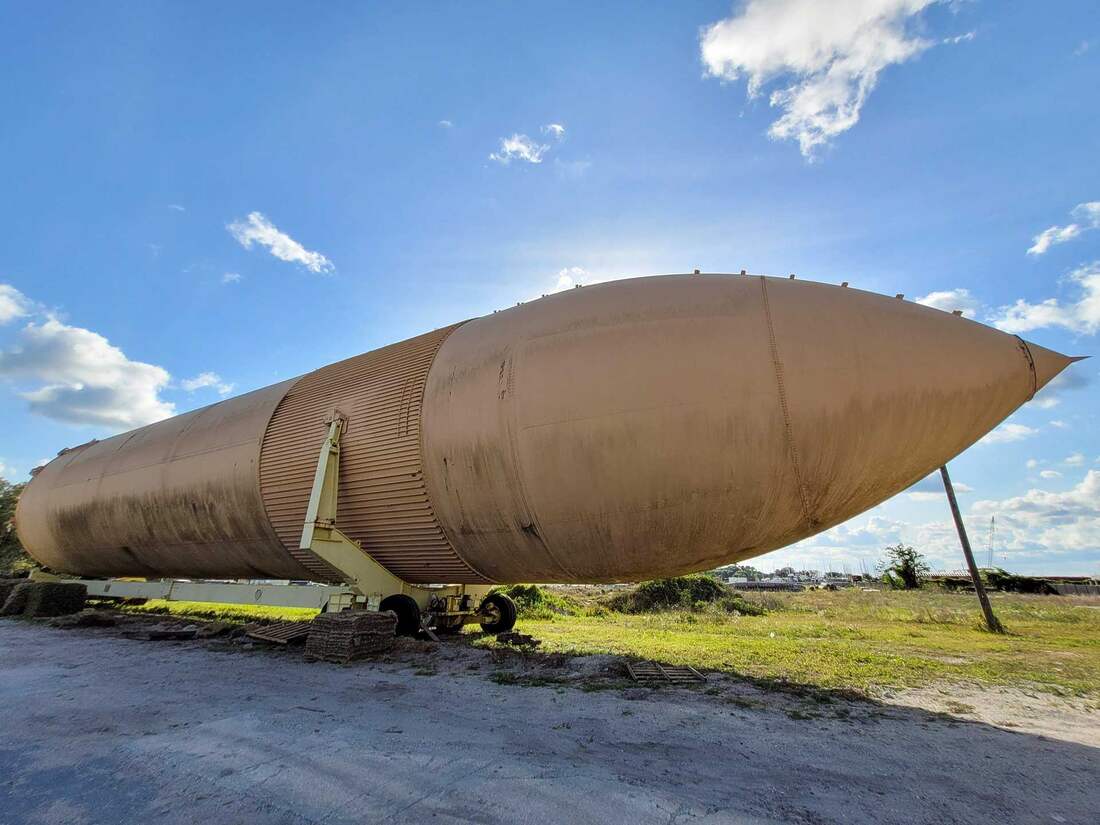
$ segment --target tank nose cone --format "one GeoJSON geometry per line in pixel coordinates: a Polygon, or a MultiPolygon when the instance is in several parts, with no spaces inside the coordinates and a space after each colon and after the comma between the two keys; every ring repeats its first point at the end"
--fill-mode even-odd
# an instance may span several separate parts
{"type": "Polygon", "coordinates": [[[1036,383],[1035,388],[1036,392],[1041,389],[1072,363],[1083,360],[1089,356],[1068,356],[1030,342],[1024,341],[1031,356],[1034,368],[1036,383]]]}

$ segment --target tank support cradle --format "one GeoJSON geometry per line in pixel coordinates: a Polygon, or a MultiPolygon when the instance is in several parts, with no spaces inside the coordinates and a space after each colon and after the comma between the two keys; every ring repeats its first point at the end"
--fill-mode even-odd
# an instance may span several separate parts
{"type": "Polygon", "coordinates": [[[404,581],[379,564],[359,542],[349,537],[336,526],[338,501],[341,439],[347,427],[348,418],[335,408],[325,421],[328,430],[319,455],[299,548],[315,555],[339,573],[353,592],[333,595],[326,610],[335,611],[357,606],[378,610],[384,599],[397,595],[410,597],[420,610],[420,624],[429,633],[431,627],[455,629],[464,624],[482,622],[481,602],[491,588],[487,585],[414,585],[404,581]]]}

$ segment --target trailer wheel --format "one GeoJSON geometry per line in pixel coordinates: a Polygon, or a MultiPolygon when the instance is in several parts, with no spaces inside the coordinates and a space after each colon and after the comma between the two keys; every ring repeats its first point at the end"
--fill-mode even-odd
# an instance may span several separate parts
{"type": "Polygon", "coordinates": [[[509,597],[502,593],[492,593],[482,601],[479,611],[482,617],[480,623],[484,632],[494,634],[502,633],[512,630],[516,622],[517,614],[517,608],[515,602],[509,597]]]}
{"type": "Polygon", "coordinates": [[[383,599],[379,606],[379,611],[392,611],[397,615],[396,635],[403,636],[417,636],[421,629],[421,614],[417,602],[410,596],[403,594],[394,594],[383,599]]]}

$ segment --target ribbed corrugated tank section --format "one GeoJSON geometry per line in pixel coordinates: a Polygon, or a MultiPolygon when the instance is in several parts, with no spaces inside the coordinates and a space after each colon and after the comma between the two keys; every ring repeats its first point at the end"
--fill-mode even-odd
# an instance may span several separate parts
{"type": "Polygon", "coordinates": [[[426,376],[438,349],[455,325],[333,364],[302,377],[283,398],[270,421],[261,449],[260,474],[261,493],[272,526],[289,552],[322,581],[338,579],[330,567],[309,552],[298,548],[320,448],[326,434],[326,421],[336,409],[349,420],[341,445],[340,485],[337,522],[340,529],[361,544],[372,557],[403,580],[416,583],[477,583],[487,581],[457,555],[436,519],[424,483],[421,452],[421,413],[426,376]]]}

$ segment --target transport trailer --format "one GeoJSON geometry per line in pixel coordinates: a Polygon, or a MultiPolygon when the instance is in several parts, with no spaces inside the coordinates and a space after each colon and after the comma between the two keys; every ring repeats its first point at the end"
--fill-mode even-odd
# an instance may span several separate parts
{"type": "Polygon", "coordinates": [[[355,606],[396,610],[404,627],[512,626],[515,606],[489,591],[496,584],[629,582],[685,574],[759,556],[840,524],[911,486],[979,440],[1075,360],[956,314],[842,285],[742,274],[685,274],[620,280],[562,292],[361,354],[301,376],[66,452],[35,472],[17,504],[16,523],[26,550],[45,567],[117,592],[123,577],[210,598],[307,600],[330,611],[355,606]],[[324,586],[306,593],[300,587],[218,586],[224,580],[306,580],[324,586]]]}
{"type": "Polygon", "coordinates": [[[397,616],[396,631],[398,635],[415,635],[457,631],[467,624],[479,624],[486,632],[499,633],[513,629],[517,616],[516,604],[503,593],[492,593],[488,584],[414,585],[397,578],[368,554],[359,542],[346,536],[336,525],[339,490],[341,440],[347,424],[346,417],[334,410],[326,421],[328,431],[320,450],[298,549],[315,555],[343,578],[345,584],[257,582],[172,579],[155,580],[74,578],[38,573],[35,577],[83,584],[92,598],[127,600],[142,599],[315,608],[326,613],[354,609],[392,611],[397,616]]]}

